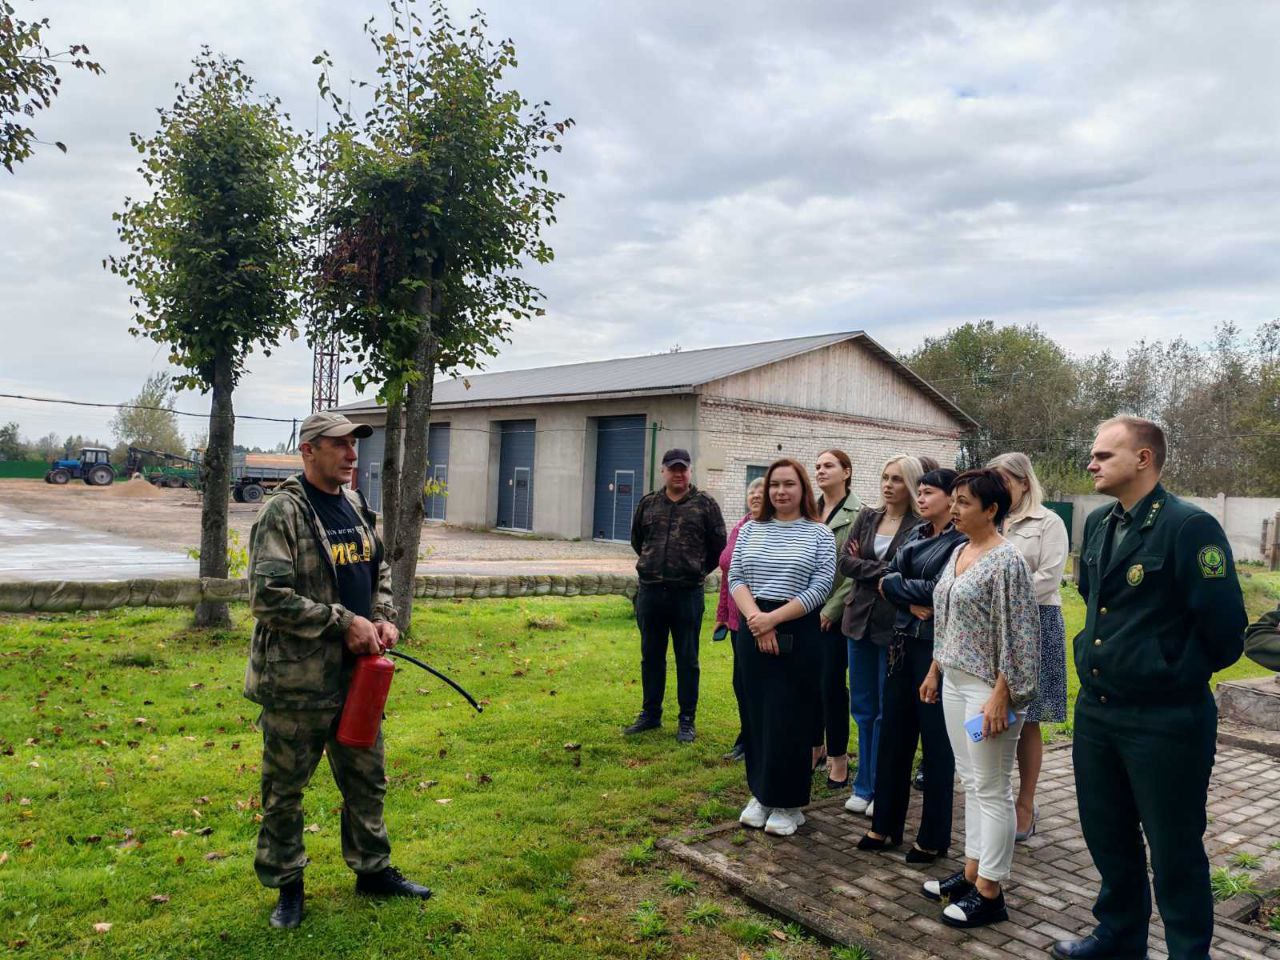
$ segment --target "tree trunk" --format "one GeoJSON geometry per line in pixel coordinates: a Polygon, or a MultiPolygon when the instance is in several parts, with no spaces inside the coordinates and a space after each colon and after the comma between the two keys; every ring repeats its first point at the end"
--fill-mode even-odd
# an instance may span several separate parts
{"type": "Polygon", "coordinates": [[[387,404],[387,413],[382,476],[382,495],[383,539],[390,563],[396,539],[402,475],[401,456],[404,432],[402,415],[403,399],[398,395],[387,404]]]}
{"type": "Polygon", "coordinates": [[[392,581],[393,601],[399,616],[398,627],[406,634],[411,634],[412,606],[416,569],[424,516],[423,497],[428,467],[428,440],[436,357],[436,342],[434,322],[440,306],[438,270],[432,269],[433,282],[419,290],[417,308],[422,319],[413,364],[422,376],[407,389],[403,415],[404,445],[395,547],[392,553],[392,581]]]}
{"type": "MultiPolygon", "coordinates": [[[[211,408],[207,446],[202,463],[202,491],[201,536],[199,571],[201,577],[226,578],[228,571],[227,549],[228,539],[228,507],[234,439],[233,388],[233,368],[231,356],[225,353],[215,358],[211,396],[211,408]]],[[[195,624],[199,627],[230,627],[231,621],[227,604],[220,602],[206,602],[198,605],[195,612],[195,624]]]]}

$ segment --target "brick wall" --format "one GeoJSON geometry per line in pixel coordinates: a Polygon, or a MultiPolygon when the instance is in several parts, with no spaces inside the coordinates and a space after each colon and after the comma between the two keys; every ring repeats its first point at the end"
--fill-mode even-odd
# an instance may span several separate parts
{"type": "Polygon", "coordinates": [[[701,465],[694,464],[697,483],[717,498],[729,523],[741,515],[748,468],[753,465],[765,467],[779,457],[794,457],[811,470],[818,453],[834,447],[844,450],[853,461],[853,490],[865,503],[877,502],[880,470],[885,460],[894,454],[931,455],[943,466],[953,466],[959,449],[958,433],[946,434],[933,428],[781,407],[703,395],[698,416],[701,465]]]}

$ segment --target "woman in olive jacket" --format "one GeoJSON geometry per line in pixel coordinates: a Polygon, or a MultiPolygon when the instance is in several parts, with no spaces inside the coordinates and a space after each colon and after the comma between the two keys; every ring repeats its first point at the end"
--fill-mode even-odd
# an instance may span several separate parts
{"type": "MultiPolygon", "coordinates": [[[[821,695],[814,703],[812,760],[815,770],[825,757],[827,768],[827,785],[830,790],[848,788],[848,746],[850,727],[849,698],[846,680],[848,666],[846,642],[840,631],[845,601],[853,584],[837,571],[831,594],[821,608],[820,625],[823,635],[820,687],[821,695]]],[[[815,481],[821,492],[818,501],[820,517],[834,535],[837,558],[844,551],[854,521],[862,506],[860,499],[852,491],[852,461],[846,453],[838,449],[829,449],[818,454],[815,464],[815,481]]]]}
{"type": "Polygon", "coordinates": [[[838,571],[854,583],[843,609],[842,631],[847,639],[851,714],[858,727],[858,765],[852,791],[844,809],[854,813],[873,815],[876,761],[888,648],[892,640],[896,608],[879,594],[878,586],[897,550],[921,521],[915,503],[916,490],[922,472],[918,459],[901,455],[890,458],[884,465],[880,480],[880,505],[862,510],[851,527],[846,548],[839,554],[838,571]]]}

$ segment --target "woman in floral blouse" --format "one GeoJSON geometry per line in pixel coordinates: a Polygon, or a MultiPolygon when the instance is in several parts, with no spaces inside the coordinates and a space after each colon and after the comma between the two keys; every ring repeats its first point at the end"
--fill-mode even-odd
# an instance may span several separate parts
{"type": "Polygon", "coordinates": [[[943,911],[942,922],[958,927],[976,927],[1007,919],[1002,887],[1011,872],[1016,819],[1011,777],[1026,707],[1037,697],[1040,620],[1030,572],[1019,550],[1000,535],[999,526],[1011,507],[1011,495],[996,470],[986,469],[965,472],[954,480],[952,516],[956,528],[970,540],[953,554],[937,582],[934,594],[935,631],[934,662],[919,692],[923,701],[937,702],[941,675],[941,698],[947,731],[955,754],[956,770],[965,792],[965,868],[949,877],[924,883],[924,894],[931,899],[950,902],[943,911]]]}

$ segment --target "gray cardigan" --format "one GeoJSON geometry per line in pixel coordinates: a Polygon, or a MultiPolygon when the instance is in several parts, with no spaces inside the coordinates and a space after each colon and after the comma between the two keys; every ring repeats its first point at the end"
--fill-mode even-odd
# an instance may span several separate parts
{"type": "Polygon", "coordinates": [[[846,600],[841,630],[847,638],[870,640],[880,646],[887,646],[891,643],[896,610],[895,605],[881,597],[877,589],[880,578],[884,576],[899,546],[907,540],[922,521],[918,515],[910,513],[904,516],[883,557],[877,559],[874,551],[876,531],[885,514],[885,507],[863,508],[858,515],[849,534],[847,545],[838,558],[838,570],[854,584],[846,600]],[[858,549],[856,555],[851,548],[856,544],[858,549]]]}

